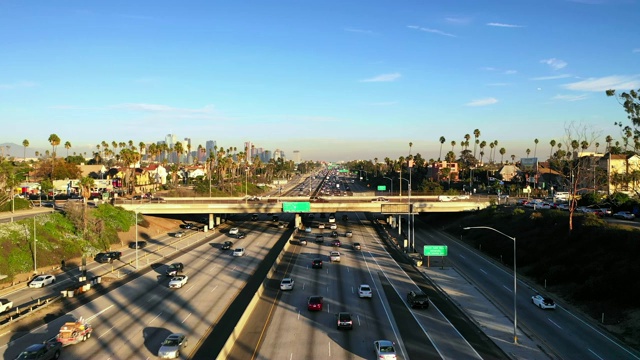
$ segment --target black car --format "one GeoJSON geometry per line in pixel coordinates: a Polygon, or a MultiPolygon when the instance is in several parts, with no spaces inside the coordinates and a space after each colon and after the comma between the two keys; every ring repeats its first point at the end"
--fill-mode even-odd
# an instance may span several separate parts
{"type": "Polygon", "coordinates": [[[61,352],[62,344],[56,340],[52,339],[43,343],[35,344],[29,346],[22,352],[19,355],[16,359],[21,360],[25,359],[34,360],[40,360],[59,359],[61,352]]]}
{"type": "Polygon", "coordinates": [[[339,312],[337,316],[337,328],[338,330],[343,329],[349,329],[349,330],[353,329],[353,322],[351,314],[347,312],[339,312]]]}
{"type": "Polygon", "coordinates": [[[323,265],[323,261],[321,259],[317,258],[312,260],[312,268],[322,269],[323,265]]]}
{"type": "Polygon", "coordinates": [[[272,216],[272,221],[275,222],[279,221],[279,216],[275,215],[272,216]]]}
{"type": "Polygon", "coordinates": [[[132,249],[142,249],[146,247],[147,243],[146,241],[133,241],[129,243],[129,247],[132,249]]]}
{"type": "Polygon", "coordinates": [[[315,242],[318,243],[323,243],[324,241],[324,236],[322,235],[316,235],[315,242]]]}
{"type": "Polygon", "coordinates": [[[246,234],[243,232],[238,232],[236,235],[237,240],[238,239],[242,239],[245,238],[246,234]]]}
{"type": "Polygon", "coordinates": [[[257,221],[259,217],[258,214],[253,214],[251,218],[252,221],[257,221]]]}
{"type": "Polygon", "coordinates": [[[186,223],[181,225],[181,228],[188,229],[194,229],[195,227],[195,225],[191,223],[186,223]]]}
{"type": "Polygon", "coordinates": [[[226,241],[222,244],[221,249],[224,250],[229,250],[233,245],[234,244],[230,241],[226,241]]]}
{"type": "Polygon", "coordinates": [[[407,301],[409,305],[413,308],[419,307],[424,308],[428,308],[429,306],[429,299],[428,295],[421,291],[410,291],[407,295],[407,301]]]}
{"type": "Polygon", "coordinates": [[[344,221],[348,221],[349,219],[348,215],[344,214],[343,216],[342,214],[342,220],[344,221]]]}
{"type": "Polygon", "coordinates": [[[95,261],[101,263],[111,263],[115,260],[119,260],[122,254],[121,252],[113,251],[114,252],[110,252],[98,253],[94,258],[95,261]]]}
{"type": "Polygon", "coordinates": [[[166,273],[167,276],[174,276],[183,271],[184,267],[185,266],[181,263],[173,263],[167,268],[166,273]]]}

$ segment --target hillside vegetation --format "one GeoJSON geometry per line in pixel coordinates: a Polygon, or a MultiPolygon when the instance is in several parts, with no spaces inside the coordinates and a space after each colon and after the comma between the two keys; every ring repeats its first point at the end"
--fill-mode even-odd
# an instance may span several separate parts
{"type": "Polygon", "coordinates": [[[634,347],[640,345],[640,308],[637,300],[640,296],[640,262],[638,258],[640,251],[640,230],[634,227],[614,224],[591,214],[574,216],[574,230],[568,231],[568,213],[558,210],[528,211],[519,208],[494,206],[471,215],[433,215],[426,220],[433,223],[434,217],[438,217],[438,222],[446,224],[444,230],[508,266],[513,267],[513,241],[490,230],[462,230],[468,226],[486,226],[494,228],[517,239],[517,267],[519,276],[525,276],[537,284],[541,290],[546,285],[546,291],[575,306],[599,322],[604,318],[604,325],[634,347]]]}

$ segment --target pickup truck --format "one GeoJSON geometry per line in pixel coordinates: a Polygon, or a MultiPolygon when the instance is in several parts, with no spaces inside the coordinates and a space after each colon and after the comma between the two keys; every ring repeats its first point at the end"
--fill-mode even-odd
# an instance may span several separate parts
{"type": "Polygon", "coordinates": [[[0,313],[6,312],[7,311],[11,309],[13,305],[13,302],[8,300],[9,299],[0,299],[0,313]]]}

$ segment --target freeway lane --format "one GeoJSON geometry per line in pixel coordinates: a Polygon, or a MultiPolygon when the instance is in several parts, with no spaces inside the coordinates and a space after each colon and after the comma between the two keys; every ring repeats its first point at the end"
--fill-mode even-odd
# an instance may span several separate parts
{"type": "MultiPolygon", "coordinates": [[[[277,299],[264,334],[261,328],[261,345],[256,349],[244,340],[239,350],[234,348],[232,359],[259,358],[267,359],[280,358],[369,358],[373,352],[373,340],[385,338],[395,341],[398,345],[400,358],[426,358],[477,359],[481,358],[478,354],[435,307],[425,310],[409,310],[405,304],[404,298],[409,290],[416,289],[416,284],[392,259],[370,225],[370,221],[359,215],[360,220],[339,224],[338,232],[343,234],[348,228],[354,232],[353,239],[341,238],[346,246],[340,249],[343,255],[340,263],[326,264],[331,247],[327,240],[321,245],[310,242],[307,247],[297,246],[293,248],[292,264],[286,275],[296,279],[296,287],[293,291],[270,296],[277,299]],[[335,315],[339,311],[348,311],[354,315],[355,325],[353,331],[337,330],[335,315]],[[313,313],[306,310],[306,298],[311,295],[321,295],[326,299],[324,312],[313,313]],[[368,282],[374,289],[374,299],[359,299],[356,293],[357,285],[368,282]],[[319,255],[326,261],[323,269],[310,269],[311,260],[319,255]],[[349,249],[349,244],[356,241],[363,244],[362,252],[349,249]]],[[[263,321],[259,323],[252,323],[248,326],[251,330],[241,335],[241,339],[255,334],[263,321]]]]}
{"type": "MultiPolygon", "coordinates": [[[[581,317],[568,306],[558,303],[558,308],[554,311],[544,311],[532,305],[531,296],[537,293],[536,287],[519,278],[517,296],[519,337],[528,336],[542,346],[550,348],[552,353],[549,357],[570,359],[574,358],[587,359],[640,359],[637,354],[608,335],[589,320],[581,317]]],[[[513,271],[475,251],[447,234],[429,227],[418,219],[420,226],[416,226],[416,245],[447,245],[449,249],[448,263],[470,281],[512,320],[513,310],[513,271]]],[[[496,341],[513,341],[512,331],[496,341]]]]}
{"type": "Polygon", "coordinates": [[[246,281],[271,248],[284,235],[284,230],[278,229],[269,221],[247,223],[239,227],[248,233],[245,239],[235,241],[236,246],[246,246],[247,254],[243,257],[232,257],[230,251],[221,251],[218,244],[227,239],[227,234],[216,234],[216,238],[174,258],[152,264],[147,272],[120,287],[113,290],[60,318],[55,318],[47,325],[34,330],[27,334],[13,333],[9,344],[0,348],[3,358],[13,358],[28,345],[54,336],[63,322],[75,317],[89,318],[95,330],[92,339],[84,343],[64,348],[63,355],[64,359],[86,359],[89,353],[92,359],[127,359],[154,358],[162,340],[171,332],[183,332],[189,336],[189,345],[181,358],[187,358],[196,347],[199,340],[226,310],[246,281]],[[167,264],[181,260],[185,265],[185,272],[191,279],[182,289],[171,290],[167,288],[168,279],[164,274],[167,264]]]}

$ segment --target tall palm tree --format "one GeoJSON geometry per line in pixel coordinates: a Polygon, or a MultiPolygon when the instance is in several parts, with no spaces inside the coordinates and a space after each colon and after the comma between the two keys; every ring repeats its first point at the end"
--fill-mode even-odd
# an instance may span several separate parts
{"type": "Polygon", "coordinates": [[[148,159],[148,156],[147,147],[145,143],[141,141],[140,143],[139,141],[139,151],[141,156],[146,155],[148,159]]]}
{"type": "Polygon", "coordinates": [[[580,146],[578,141],[577,140],[573,140],[571,141],[571,145],[573,152],[572,150],[572,155],[574,159],[577,158],[577,153],[576,151],[579,147],[580,146]]]}
{"type": "Polygon", "coordinates": [[[189,157],[191,156],[191,148],[192,146],[190,142],[187,142],[187,156],[186,160],[189,164],[193,162],[194,161],[189,161],[189,157]]]}
{"type": "Polygon", "coordinates": [[[489,161],[491,163],[493,163],[494,160],[493,159],[494,148],[495,146],[494,142],[492,142],[489,144],[490,148],[489,161]]]}
{"type": "Polygon", "coordinates": [[[67,151],[66,157],[67,156],[68,158],[68,151],[72,146],[70,142],[71,141],[66,141],[64,145],[64,146],[67,151]]]}
{"type": "Polygon", "coordinates": [[[599,142],[595,142],[595,151],[597,155],[598,151],[599,146],[600,148],[600,144],[599,142]]]}
{"type": "Polygon", "coordinates": [[[481,151],[480,153],[481,157],[480,161],[482,164],[482,160],[484,155],[484,149],[486,146],[486,141],[483,140],[479,145],[481,151]]]}
{"type": "Polygon", "coordinates": [[[60,144],[61,140],[56,134],[50,134],[48,140],[52,147],[52,170],[51,179],[53,182],[54,178],[54,171],[56,152],[56,147],[60,144]]]}
{"type": "Polygon", "coordinates": [[[539,141],[537,138],[535,139],[534,140],[535,145],[534,150],[534,158],[536,157],[537,153],[537,146],[539,142],[539,141]]]}
{"type": "Polygon", "coordinates": [[[454,148],[456,144],[456,141],[453,141],[452,139],[451,144],[452,148],[451,152],[454,152],[455,154],[454,148]]]}
{"type": "Polygon", "coordinates": [[[26,161],[26,149],[29,145],[29,141],[26,139],[24,139],[22,143],[24,149],[23,156],[23,161],[27,162],[26,161]]]}
{"type": "Polygon", "coordinates": [[[556,145],[556,141],[555,140],[551,140],[550,143],[551,148],[550,150],[550,154],[549,158],[551,159],[552,158],[552,154],[553,150],[556,145]]]}
{"type": "Polygon", "coordinates": [[[506,149],[503,147],[504,148],[500,148],[499,152],[501,155],[501,163],[504,163],[503,158],[504,154],[506,153],[506,149]]]}
{"type": "Polygon", "coordinates": [[[607,144],[606,152],[610,152],[611,148],[611,143],[613,140],[613,138],[609,135],[607,135],[605,139],[605,141],[607,144]]]}
{"type": "Polygon", "coordinates": [[[475,138],[474,151],[474,158],[476,158],[476,152],[477,146],[479,143],[479,137],[481,133],[479,129],[475,129],[473,132],[475,138]]]}
{"type": "Polygon", "coordinates": [[[526,150],[527,157],[529,157],[529,155],[531,151],[528,147],[526,150]]]}
{"type": "Polygon", "coordinates": [[[439,154],[438,161],[441,161],[441,157],[442,149],[443,144],[447,141],[446,140],[444,136],[442,136],[439,138],[440,146],[440,150],[439,154]]]}
{"type": "Polygon", "coordinates": [[[511,155],[512,163],[515,164],[515,160],[516,156],[513,154],[511,155]]]}
{"type": "Polygon", "coordinates": [[[465,146],[465,148],[468,150],[469,141],[471,137],[470,134],[465,134],[464,136],[465,142],[464,140],[465,146]]]}

